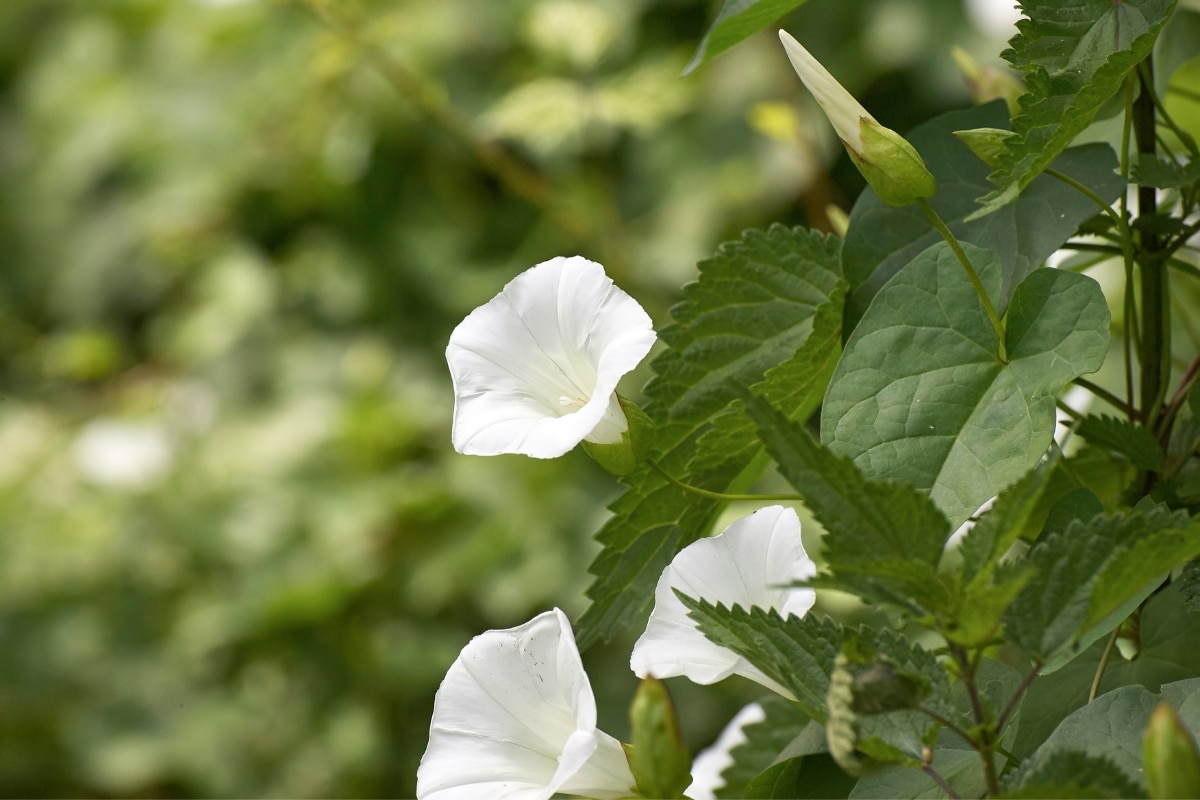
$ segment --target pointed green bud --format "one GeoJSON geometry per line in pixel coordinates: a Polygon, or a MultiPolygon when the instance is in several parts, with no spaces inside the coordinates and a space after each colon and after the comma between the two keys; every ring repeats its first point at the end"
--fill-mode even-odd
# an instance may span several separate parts
{"type": "Polygon", "coordinates": [[[916,149],[897,133],[879,124],[853,96],[793,37],[781,30],[779,35],[792,66],[827,116],[856,166],[883,201],[894,206],[903,206],[936,193],[936,180],[926,167],[916,149]]]}
{"type": "Polygon", "coordinates": [[[994,169],[998,167],[1002,156],[1007,150],[1007,141],[1016,135],[1013,131],[994,128],[979,128],[970,130],[954,131],[954,135],[988,167],[994,169]]]}
{"type": "Polygon", "coordinates": [[[683,738],[677,715],[666,687],[661,681],[651,677],[642,680],[630,708],[632,743],[626,750],[631,770],[635,778],[638,791],[646,798],[681,798],[691,781],[691,759],[683,738]]]}
{"type": "Polygon", "coordinates": [[[1026,87],[1015,75],[1007,70],[985,67],[959,46],[955,46],[950,53],[967,81],[975,103],[981,105],[997,99],[1004,99],[1011,117],[1020,113],[1018,98],[1026,92],[1026,87]]]}
{"type": "Polygon", "coordinates": [[[618,477],[627,475],[633,471],[639,463],[648,457],[649,446],[653,442],[656,430],[656,426],[639,406],[618,394],[617,399],[627,423],[619,442],[602,444],[585,440],[581,442],[584,451],[607,471],[618,477]]]}
{"type": "Polygon", "coordinates": [[[1162,703],[1152,712],[1143,742],[1143,763],[1146,786],[1149,796],[1155,800],[1162,798],[1200,798],[1200,756],[1190,732],[1184,727],[1176,711],[1168,704],[1162,703]]]}

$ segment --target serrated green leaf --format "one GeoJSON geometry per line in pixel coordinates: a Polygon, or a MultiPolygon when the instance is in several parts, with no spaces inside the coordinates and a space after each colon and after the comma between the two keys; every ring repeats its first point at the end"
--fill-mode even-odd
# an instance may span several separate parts
{"type": "MultiPolygon", "coordinates": [[[[720,775],[725,784],[715,792],[718,798],[739,798],[743,796],[745,786],[764,771],[781,759],[783,753],[794,741],[810,735],[812,727],[816,725],[795,703],[776,695],[769,695],[758,702],[764,713],[764,720],[742,727],[746,740],[730,750],[731,764],[720,775]]],[[[823,743],[823,730],[819,737],[823,743]]]]}
{"type": "MultiPolygon", "coordinates": [[[[747,231],[739,241],[722,245],[716,256],[700,263],[700,280],[684,289],[684,301],[672,311],[676,322],[660,334],[668,348],[651,363],[656,375],[646,388],[646,412],[659,428],[655,449],[659,463],[679,480],[713,491],[742,490],[761,470],[760,449],[745,441],[738,446],[739,456],[712,462],[696,458],[698,442],[732,398],[732,386],[757,384],[769,369],[799,357],[798,350],[815,363],[821,360],[818,349],[837,346],[826,329],[820,342],[805,350],[819,308],[832,303],[839,287],[839,242],[834,238],[800,228],[790,229],[776,225],[765,231],[747,231]]],[[[596,537],[603,548],[589,569],[596,578],[587,593],[593,602],[578,623],[578,639],[582,648],[599,638],[607,639],[648,613],[658,576],[678,551],[710,530],[722,505],[679,490],[651,468],[644,465],[622,480],[628,490],[610,506],[613,515],[596,537]]],[[[816,401],[797,394],[778,399],[786,413],[803,419],[816,401]]]]}
{"type": "Polygon", "coordinates": [[[988,178],[998,188],[979,200],[983,205],[976,217],[996,210],[1013,201],[1092,121],[1103,104],[1120,89],[1127,73],[1150,54],[1156,37],[1175,6],[1172,0],[1024,0],[1021,7],[1028,19],[1018,23],[1019,34],[1011,40],[1011,48],[1001,55],[1024,74],[1029,91],[1019,99],[1023,111],[1012,120],[1015,136],[1008,140],[1001,164],[988,178]]]}
{"type": "Polygon", "coordinates": [[[946,670],[932,653],[902,635],[886,628],[876,629],[863,628],[853,633],[843,647],[844,652],[852,646],[870,656],[869,662],[861,666],[852,666],[853,682],[852,706],[857,718],[859,736],[857,744],[861,751],[880,760],[897,760],[897,754],[910,763],[920,763],[926,740],[935,724],[928,715],[915,710],[918,706],[931,709],[945,716],[954,716],[950,686],[946,670]],[[886,690],[890,696],[880,703],[878,687],[868,694],[869,684],[864,681],[865,676],[875,673],[882,664],[905,681],[888,680],[886,690]]]}
{"type": "Polygon", "coordinates": [[[1070,800],[1074,798],[1110,798],[1114,799],[1146,797],[1141,786],[1131,780],[1110,758],[1090,755],[1080,750],[1060,750],[1017,774],[1000,796],[1006,798],[1053,799],[1070,800]]]}
{"type": "Polygon", "coordinates": [[[1092,639],[1115,628],[1122,620],[1114,613],[1123,607],[1131,609],[1149,594],[1167,572],[1200,549],[1200,535],[1183,512],[1172,513],[1164,507],[1147,502],[1127,513],[1096,517],[1088,521],[1075,520],[1062,532],[1044,533],[1025,559],[1038,572],[1017,598],[1005,618],[1010,639],[1046,663],[1067,658],[1092,639]]]}
{"type": "MultiPolygon", "coordinates": [[[[774,225],[766,231],[747,230],[739,241],[721,245],[716,256],[699,263],[700,279],[684,289],[684,301],[673,309],[674,324],[663,331],[660,338],[669,346],[652,364],[656,374],[647,387],[648,411],[657,423],[664,412],[673,428],[711,418],[713,409],[720,410],[732,399],[728,383],[750,385],[762,379],[767,371],[787,361],[811,334],[817,308],[829,301],[838,287],[840,267],[840,244],[837,239],[811,230],[774,225]]],[[[691,430],[690,426],[664,439],[669,443],[691,430]]]]}
{"type": "Polygon", "coordinates": [[[803,497],[806,505],[826,530],[824,557],[832,575],[819,580],[819,585],[837,585],[857,592],[864,598],[893,604],[919,614],[945,607],[950,595],[935,571],[950,527],[929,499],[907,485],[891,482],[869,482],[854,464],[818,445],[806,431],[786,418],[760,397],[751,397],[746,407],[781,472],[803,497]]]}
{"type": "Polygon", "coordinates": [[[1093,758],[1109,759],[1144,796],[1144,782],[1141,768],[1142,740],[1150,715],[1160,702],[1166,702],[1178,711],[1181,721],[1194,734],[1200,730],[1200,677],[1162,685],[1160,693],[1155,693],[1141,686],[1124,686],[1102,695],[1066,717],[1044,743],[1027,760],[1024,769],[1032,773],[1040,770],[1042,764],[1064,751],[1080,751],[1093,758]]]}
{"type": "Polygon", "coordinates": [[[822,722],[826,719],[826,696],[831,672],[845,634],[841,626],[831,620],[810,615],[803,617],[790,616],[785,619],[775,611],[755,607],[747,610],[739,606],[730,608],[677,593],[701,631],[709,640],[738,654],[793,694],[800,709],[812,719],[822,722]]]}
{"type": "Polygon", "coordinates": [[[1126,461],[1114,461],[1108,453],[1102,449],[1087,444],[1067,458],[1057,460],[1047,479],[1048,485],[1021,536],[1028,541],[1036,539],[1046,525],[1053,509],[1064,497],[1082,488],[1088,491],[1100,504],[1100,511],[1114,511],[1124,506],[1124,492],[1137,474],[1136,469],[1126,461]]]}
{"type": "MultiPolygon", "coordinates": [[[[1109,311],[1098,283],[1085,276],[1054,270],[1037,270],[1019,284],[1006,315],[1007,364],[998,359],[998,338],[962,265],[944,242],[925,250],[882,288],[847,343],[824,400],[821,419],[822,440],[833,452],[850,456],[869,478],[899,479],[927,493],[955,526],[962,523],[985,501],[1035,465],[1053,439],[1055,395],[1074,377],[1099,369],[1108,350],[1109,311]]],[[[998,294],[1002,270],[994,253],[963,245],[990,297],[998,294]]]]}
{"type": "Polygon", "coordinates": [[[983,514],[963,539],[961,547],[963,581],[967,584],[989,570],[1027,528],[1049,486],[1049,476],[1059,461],[1056,457],[1039,463],[1016,482],[1000,492],[991,508],[983,514]]]}
{"type": "Polygon", "coordinates": [[[1112,416],[1089,416],[1082,420],[1077,429],[1077,433],[1094,445],[1122,455],[1140,469],[1158,471],[1164,467],[1164,456],[1155,436],[1146,428],[1112,416]]]}
{"type": "Polygon", "coordinates": [[[1008,564],[995,567],[979,575],[963,588],[957,610],[941,630],[947,639],[963,647],[981,647],[1000,633],[1000,622],[1015,599],[1033,577],[1034,571],[1026,564],[1008,564]]]}
{"type": "Polygon", "coordinates": [[[1005,619],[1008,633],[1011,640],[1044,662],[1050,661],[1079,634],[1086,618],[1092,590],[1101,572],[1119,549],[1129,546],[1142,523],[1140,516],[1122,514],[1111,517],[1098,517],[1090,521],[1073,520],[1063,532],[1045,531],[1026,557],[1026,562],[1036,570],[1036,575],[1013,603],[1005,619]]]}
{"type": "Polygon", "coordinates": [[[1064,534],[1069,526],[1076,522],[1085,522],[1102,515],[1105,510],[1099,498],[1089,488],[1081,487],[1065,493],[1048,511],[1041,534],[1047,536],[1054,534],[1064,534]]]}
{"type": "MultiPolygon", "coordinates": [[[[791,359],[767,371],[762,381],[750,387],[751,391],[765,398],[777,409],[795,409],[789,416],[795,420],[807,419],[817,407],[831,377],[841,351],[841,321],[844,293],[839,289],[816,311],[811,335],[791,359]]],[[[762,445],[757,437],[755,424],[746,414],[743,404],[736,402],[715,418],[711,427],[699,439],[693,467],[703,465],[710,469],[725,462],[744,463],[761,451],[762,445]]]]}
{"type": "MultiPolygon", "coordinates": [[[[997,253],[1002,267],[1001,291],[994,299],[1002,314],[1017,284],[1047,258],[1097,212],[1094,202],[1063,182],[1050,176],[1038,176],[1015,203],[983,220],[965,221],[977,208],[976,198],[989,190],[988,169],[954,137],[953,131],[969,128],[1007,127],[1009,117],[1002,101],[970,109],[947,112],[913,129],[905,137],[917,148],[938,181],[938,193],[928,201],[960,240],[997,253]]],[[[942,239],[929,220],[916,205],[895,208],[884,203],[869,189],[861,193],[852,210],[842,254],[844,275],[850,287],[846,310],[846,330],[854,329],[880,287],[921,252],[942,239]]],[[[1055,160],[1053,167],[1090,188],[1106,201],[1116,200],[1126,186],[1116,171],[1118,161],[1110,146],[1094,143],[1068,149],[1055,160]]]]}
{"type": "Polygon", "coordinates": [[[1000,621],[1008,607],[1032,576],[1032,569],[1023,563],[1001,565],[1000,560],[1023,534],[1035,525],[1039,531],[1046,510],[1039,511],[1053,485],[1050,478],[1061,465],[1061,458],[1053,457],[1040,463],[1017,482],[1000,493],[990,509],[978,520],[965,537],[960,548],[961,560],[957,609],[947,617],[940,630],[951,641],[965,647],[979,647],[997,635],[1000,621]]]}
{"type": "Polygon", "coordinates": [[[687,75],[711,59],[753,34],[771,24],[788,12],[804,4],[805,0],[724,0],[723,5],[702,39],[692,59],[684,70],[683,75],[687,75]]]}
{"type": "Polygon", "coordinates": [[[1159,585],[1171,570],[1200,554],[1200,524],[1188,518],[1180,511],[1174,517],[1175,525],[1154,530],[1147,526],[1133,545],[1125,549],[1107,565],[1096,584],[1084,623],[1085,630],[1100,625],[1103,620],[1125,604],[1142,598],[1159,585]]]}
{"type": "Polygon", "coordinates": [[[1153,154],[1140,154],[1131,174],[1131,182],[1141,186],[1149,186],[1162,189],[1181,188],[1200,181],[1200,159],[1185,164],[1153,154]]]}
{"type": "MultiPolygon", "coordinates": [[[[1136,628],[1138,655],[1132,660],[1127,660],[1116,652],[1112,653],[1102,677],[1098,693],[1103,694],[1125,685],[1139,685],[1157,693],[1163,684],[1200,675],[1200,647],[1195,646],[1200,633],[1200,620],[1183,612],[1183,597],[1174,584],[1149,599],[1140,615],[1136,628]]],[[[1097,641],[1082,654],[1054,673],[1038,677],[1032,684],[1021,706],[1021,724],[1012,750],[1018,758],[1024,759],[1044,741],[1066,716],[1086,704],[1091,685],[1106,645],[1106,641],[1097,641]]]]}

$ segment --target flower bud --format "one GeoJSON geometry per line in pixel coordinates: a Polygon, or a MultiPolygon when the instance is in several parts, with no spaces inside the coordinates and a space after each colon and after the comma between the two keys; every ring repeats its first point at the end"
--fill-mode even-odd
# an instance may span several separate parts
{"type": "Polygon", "coordinates": [[[1145,778],[1148,793],[1151,798],[1200,798],[1200,756],[1190,733],[1183,725],[1176,711],[1164,702],[1152,712],[1143,743],[1143,762],[1145,778]]]}
{"type": "Polygon", "coordinates": [[[936,180],[926,167],[916,149],[897,133],[879,124],[819,62],[789,34],[781,30],[779,34],[790,61],[799,76],[827,116],[856,166],[870,185],[884,202],[894,206],[902,206],[937,193],[936,180]]]}
{"type": "Polygon", "coordinates": [[[691,780],[690,770],[691,759],[682,734],[679,721],[666,686],[652,676],[642,680],[630,709],[632,744],[627,750],[629,761],[638,789],[647,798],[681,798],[691,780]]]}

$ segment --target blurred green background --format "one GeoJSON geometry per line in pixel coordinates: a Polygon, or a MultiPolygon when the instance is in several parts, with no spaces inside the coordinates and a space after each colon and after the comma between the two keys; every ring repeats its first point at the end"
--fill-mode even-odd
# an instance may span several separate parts
{"type": "MultiPolygon", "coordinates": [[[[575,617],[583,608],[595,533],[619,487],[578,451],[556,462],[459,456],[450,449],[451,387],[441,352],[454,325],[523,269],[558,254],[593,257],[662,324],[697,262],[721,241],[777,220],[826,226],[826,204],[848,206],[861,185],[767,30],[685,79],[679,75],[720,4],[695,0],[76,0],[4,0],[0,7],[0,796],[411,796],[437,684],[460,648],[479,631],[518,624],[556,604],[575,617]]],[[[938,110],[970,102],[947,48],[956,43],[993,65],[1007,28],[983,29],[959,0],[813,1],[783,21],[888,125],[903,130],[938,110]]],[[[605,729],[620,738],[634,681],[626,666],[632,638],[586,653],[605,729]]],[[[674,684],[694,747],[705,746],[754,688],[734,681],[713,690],[674,684]]]]}

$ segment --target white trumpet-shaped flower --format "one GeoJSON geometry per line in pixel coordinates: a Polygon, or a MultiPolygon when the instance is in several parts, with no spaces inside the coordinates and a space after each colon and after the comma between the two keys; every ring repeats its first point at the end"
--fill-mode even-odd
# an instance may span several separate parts
{"type": "Polygon", "coordinates": [[[566,616],[556,608],[512,629],[487,631],[469,642],[447,673],[436,695],[428,745],[417,772],[417,798],[433,800],[467,800],[475,798],[547,799],[558,793],[603,799],[630,796],[635,782],[620,742],[596,728],[596,702],[566,616]]]}
{"type": "Polygon", "coordinates": [[[883,126],[791,35],[780,29],[779,35],[790,62],[803,83],[817,101],[845,146],[853,162],[882,200],[894,206],[901,206],[936,194],[937,184],[915,148],[896,132],[883,126]]]}
{"type": "Polygon", "coordinates": [[[615,394],[617,382],[646,356],[656,339],[649,316],[636,301],[613,284],[600,265],[578,256],[544,261],[516,277],[494,299],[474,310],[452,333],[446,353],[456,392],[452,439],[457,451],[477,455],[519,453],[539,458],[553,458],[563,455],[584,440],[601,445],[620,444],[629,425],[615,394]]]}
{"type": "Polygon", "coordinates": [[[699,630],[674,591],[713,603],[773,609],[783,615],[803,616],[815,602],[813,589],[790,587],[786,584],[813,577],[816,567],[803,548],[798,517],[793,509],[772,505],[734,522],[719,535],[698,540],[679,552],[661,576],[655,590],[655,605],[644,632],[634,646],[630,666],[639,677],[650,675],[661,678],[682,675],[699,684],[711,684],[737,673],[794,700],[789,692],[737,654],[708,640],[699,630]]]}

